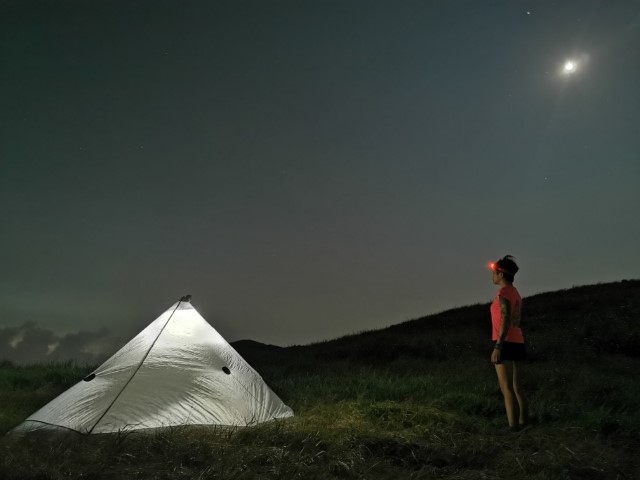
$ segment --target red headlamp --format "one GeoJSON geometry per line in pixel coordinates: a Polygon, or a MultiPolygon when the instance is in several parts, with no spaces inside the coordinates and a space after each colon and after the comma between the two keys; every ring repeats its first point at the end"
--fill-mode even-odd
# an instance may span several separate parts
{"type": "Polygon", "coordinates": [[[501,267],[495,262],[490,262],[488,265],[488,266],[491,270],[513,275],[512,273],[505,269],[501,267]]]}

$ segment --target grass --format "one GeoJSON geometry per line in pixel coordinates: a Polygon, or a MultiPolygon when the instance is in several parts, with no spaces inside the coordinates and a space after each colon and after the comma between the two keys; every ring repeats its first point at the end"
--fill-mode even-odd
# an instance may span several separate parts
{"type": "MultiPolygon", "coordinates": [[[[249,348],[240,353],[261,372],[266,381],[296,413],[296,417],[248,428],[181,427],[144,433],[81,436],[77,434],[13,436],[0,437],[0,479],[118,478],[155,479],[317,479],[350,478],[375,479],[631,479],[640,478],[640,379],[639,328],[634,322],[640,312],[640,282],[632,281],[571,289],[524,299],[533,360],[523,366],[523,378],[530,401],[534,427],[518,434],[503,434],[505,415],[493,368],[488,361],[486,304],[457,309],[374,332],[368,332],[318,344],[281,349],[249,348]]],[[[20,367],[0,362],[0,432],[6,432],[47,401],[86,375],[92,369],[69,364],[20,367]]]]}

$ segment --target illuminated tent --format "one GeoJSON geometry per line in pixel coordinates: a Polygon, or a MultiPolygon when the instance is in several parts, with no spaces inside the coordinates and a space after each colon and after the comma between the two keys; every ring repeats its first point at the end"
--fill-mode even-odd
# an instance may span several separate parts
{"type": "Polygon", "coordinates": [[[19,432],[44,429],[72,430],[84,434],[137,430],[182,425],[250,425],[278,418],[291,417],[293,413],[265,383],[259,375],[192,306],[187,295],[171,307],[91,374],[33,414],[13,430],[19,432]]]}

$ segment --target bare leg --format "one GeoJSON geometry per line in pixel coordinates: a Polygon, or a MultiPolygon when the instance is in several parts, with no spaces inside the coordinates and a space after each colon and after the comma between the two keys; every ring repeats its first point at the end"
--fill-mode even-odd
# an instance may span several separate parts
{"type": "Polygon", "coordinates": [[[520,385],[518,373],[518,367],[516,362],[513,362],[513,388],[517,401],[519,408],[519,425],[524,425],[528,422],[527,402],[520,385]]]}
{"type": "Polygon", "coordinates": [[[509,361],[505,361],[500,364],[495,364],[496,371],[498,378],[501,391],[503,395],[508,423],[510,427],[514,427],[516,424],[516,418],[518,415],[516,397],[513,388],[512,382],[514,371],[513,362],[509,361]]]}

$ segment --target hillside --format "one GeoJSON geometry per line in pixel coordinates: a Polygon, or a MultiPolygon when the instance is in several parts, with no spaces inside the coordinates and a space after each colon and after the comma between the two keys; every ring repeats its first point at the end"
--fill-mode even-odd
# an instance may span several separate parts
{"type": "MultiPolygon", "coordinates": [[[[637,358],[640,354],[640,280],[625,280],[618,282],[582,286],[534,295],[523,299],[523,327],[528,345],[528,353],[530,361],[559,360],[565,358],[593,359],[603,354],[614,354],[637,358]]],[[[408,321],[378,330],[364,332],[314,344],[281,348],[248,341],[233,343],[234,347],[252,364],[268,364],[285,362],[291,367],[312,368],[320,361],[344,361],[380,365],[403,359],[436,360],[485,358],[490,350],[490,316],[488,303],[462,307],[408,321]]]]}
{"type": "MultiPolygon", "coordinates": [[[[521,380],[530,404],[532,428],[517,434],[506,434],[504,406],[490,357],[488,305],[471,305],[384,328],[311,345],[282,348],[246,340],[233,344],[295,413],[295,417],[247,428],[177,427],[145,433],[122,432],[110,435],[42,435],[0,437],[0,478],[9,480],[85,478],[95,480],[115,478],[156,479],[413,479],[473,480],[477,479],[596,480],[640,478],[640,355],[639,351],[640,281],[635,280],[573,288],[524,298],[524,326],[532,359],[521,367],[521,380]]],[[[4,433],[88,373],[91,368],[65,364],[18,366],[3,361],[0,365],[0,433],[4,433]]]]}

